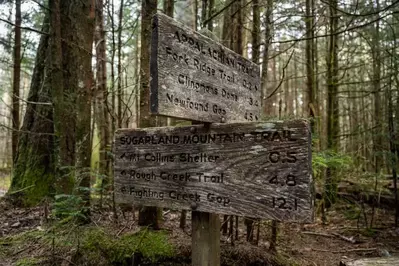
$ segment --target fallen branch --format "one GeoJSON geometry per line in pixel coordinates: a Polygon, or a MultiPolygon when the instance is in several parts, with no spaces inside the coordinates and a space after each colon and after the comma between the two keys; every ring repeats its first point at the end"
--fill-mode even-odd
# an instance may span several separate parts
{"type": "Polygon", "coordinates": [[[324,249],[320,249],[312,248],[313,251],[324,252],[339,253],[343,253],[360,252],[373,252],[377,250],[377,248],[363,248],[353,249],[341,250],[333,251],[324,249]]]}
{"type": "Polygon", "coordinates": [[[359,248],[355,249],[342,250],[338,251],[332,251],[332,253],[342,253],[359,252],[372,252],[377,250],[377,248],[359,248]]]}
{"type": "Polygon", "coordinates": [[[349,242],[353,244],[357,243],[357,241],[352,237],[348,237],[341,235],[337,233],[331,233],[335,236],[345,241],[349,242]]]}
{"type": "Polygon", "coordinates": [[[330,237],[330,238],[334,237],[334,236],[330,234],[322,233],[307,231],[303,231],[302,234],[313,235],[326,237],[330,237]]]}

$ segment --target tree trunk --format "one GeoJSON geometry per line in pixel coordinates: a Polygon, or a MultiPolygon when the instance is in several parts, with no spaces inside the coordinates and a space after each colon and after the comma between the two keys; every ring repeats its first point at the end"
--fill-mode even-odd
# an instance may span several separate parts
{"type": "Polygon", "coordinates": [[[252,61],[257,64],[259,63],[260,55],[260,9],[259,0],[253,0],[252,3],[252,13],[253,17],[252,32],[252,61]]]}
{"type": "Polygon", "coordinates": [[[204,26],[204,22],[206,21],[207,17],[208,4],[208,0],[202,0],[201,16],[201,20],[200,27],[203,28],[204,26]]]}
{"type": "MultiPolygon", "coordinates": [[[[49,50],[48,42],[51,36],[47,35],[42,35],[38,46],[30,88],[27,100],[28,101],[22,126],[18,148],[18,152],[15,158],[12,176],[12,182],[7,197],[13,200],[14,204],[27,206],[34,205],[41,201],[44,197],[51,195],[54,191],[55,173],[54,140],[53,113],[51,98],[51,88],[47,83],[44,87],[45,77],[45,63],[46,55],[49,50]]],[[[49,32],[49,14],[46,14],[43,24],[42,31],[49,32]]]]}
{"type": "MultiPolygon", "coordinates": [[[[215,1],[216,0],[209,0],[208,12],[208,16],[207,18],[208,20],[211,16],[212,17],[214,9],[215,1]]],[[[209,23],[207,24],[208,28],[209,31],[213,31],[213,20],[207,22],[209,23]]]]}
{"type": "Polygon", "coordinates": [[[108,4],[108,13],[110,13],[109,17],[112,35],[111,36],[112,43],[111,44],[111,62],[110,66],[111,78],[111,90],[110,88],[111,94],[111,129],[112,135],[114,131],[115,133],[116,127],[116,103],[115,82],[115,68],[114,70],[115,61],[116,47],[115,32],[114,11],[114,0],[111,0],[111,4],[109,6],[108,4]],[[109,10],[110,7],[111,10],[109,10]]]}
{"type": "MultiPolygon", "coordinates": [[[[377,191],[378,187],[378,179],[382,166],[383,162],[383,158],[382,154],[383,150],[382,143],[383,142],[382,137],[384,133],[384,129],[382,126],[383,122],[381,109],[382,109],[380,93],[381,85],[381,63],[380,40],[380,28],[379,11],[380,7],[379,0],[377,0],[376,3],[376,21],[374,27],[372,46],[373,70],[373,83],[374,105],[374,122],[373,147],[374,165],[375,175],[376,173],[375,179],[374,190],[377,191]]],[[[370,223],[370,227],[373,227],[375,209],[378,202],[373,202],[372,211],[372,215],[370,223]]]]}
{"type": "MultiPolygon", "coordinates": [[[[253,6],[253,15],[252,36],[252,61],[257,64],[258,64],[260,55],[259,43],[260,43],[259,39],[260,29],[260,12],[259,1],[255,0],[252,2],[253,6]]],[[[254,223],[254,219],[252,218],[244,218],[244,225],[245,223],[247,229],[246,230],[247,234],[246,239],[249,243],[253,241],[254,223]]]]}
{"type": "MultiPolygon", "coordinates": [[[[149,0],[147,1],[142,1],[141,34],[141,54],[140,77],[141,84],[140,93],[140,116],[139,127],[142,128],[155,127],[156,123],[155,119],[150,117],[149,87],[150,75],[150,56],[151,24],[151,18],[157,11],[157,0],[149,0]]],[[[159,229],[159,221],[157,207],[142,207],[139,213],[139,225],[144,226],[149,226],[155,229],[159,229]]]]}
{"type": "Polygon", "coordinates": [[[315,116],[315,112],[314,108],[315,104],[314,78],[314,53],[313,55],[314,49],[314,31],[313,27],[314,21],[312,9],[313,9],[313,0],[306,0],[306,12],[305,16],[306,32],[306,65],[307,87],[307,95],[305,104],[307,111],[307,116],[310,117],[312,122],[311,127],[312,133],[315,133],[316,127],[314,120],[315,116]]]}
{"type": "MultiPolygon", "coordinates": [[[[339,133],[339,110],[337,92],[338,94],[338,36],[336,32],[338,31],[338,16],[337,12],[338,6],[337,0],[330,0],[329,4],[330,16],[330,20],[329,24],[330,28],[329,37],[327,59],[327,89],[328,93],[327,108],[327,149],[333,152],[336,152],[338,147],[338,141],[337,137],[339,133]]],[[[334,174],[331,168],[328,168],[326,172],[325,189],[324,202],[325,200],[326,207],[328,207],[335,202],[336,185],[333,181],[333,176],[334,174]]]]}
{"type": "Polygon", "coordinates": [[[231,36],[231,42],[232,46],[230,48],[237,53],[241,55],[243,54],[243,17],[242,10],[243,6],[242,1],[244,0],[237,0],[232,6],[232,20],[233,32],[231,36]]]}
{"type": "Polygon", "coordinates": [[[194,26],[193,27],[195,31],[198,29],[198,16],[197,18],[198,14],[198,0],[194,0],[193,10],[194,14],[194,24],[193,24],[194,26]]]}
{"type": "Polygon", "coordinates": [[[77,113],[76,134],[77,150],[76,159],[77,177],[80,182],[80,191],[84,204],[83,213],[88,221],[90,202],[91,172],[91,156],[92,150],[91,127],[91,109],[93,84],[92,61],[92,53],[94,33],[95,17],[95,0],[87,0],[83,2],[79,1],[73,4],[76,8],[76,33],[74,40],[82,45],[71,48],[76,50],[76,59],[79,71],[77,75],[79,83],[77,89],[77,113]]]}
{"type": "Polygon", "coordinates": [[[262,101],[263,111],[264,115],[272,115],[272,106],[273,102],[272,99],[267,99],[269,88],[268,83],[269,83],[268,72],[268,64],[270,55],[269,51],[272,38],[272,32],[273,26],[272,22],[273,20],[272,16],[273,12],[273,0],[267,0],[266,4],[265,21],[265,41],[263,57],[262,70],[262,91],[261,89],[262,95],[262,101]]]}
{"type": "Polygon", "coordinates": [[[97,125],[99,133],[100,146],[99,163],[99,171],[101,182],[101,191],[100,206],[102,203],[102,198],[106,188],[109,183],[110,162],[108,156],[110,135],[109,137],[109,119],[107,107],[108,106],[107,99],[107,82],[106,59],[106,43],[104,26],[103,7],[103,0],[99,0],[97,3],[96,12],[96,29],[95,33],[96,55],[96,63],[97,103],[97,112],[98,114],[97,125]]]}
{"type": "Polygon", "coordinates": [[[21,62],[21,0],[16,0],[15,3],[16,9],[15,18],[14,37],[14,60],[13,75],[12,104],[12,130],[13,128],[12,135],[12,159],[14,160],[16,156],[17,152],[19,131],[20,121],[20,113],[19,108],[20,110],[19,97],[20,84],[21,62]]]}
{"type": "Polygon", "coordinates": [[[118,59],[117,70],[117,74],[118,78],[117,85],[117,96],[118,102],[117,107],[118,105],[117,119],[118,123],[117,124],[118,129],[123,127],[123,119],[124,119],[122,111],[124,92],[122,86],[123,81],[122,66],[122,38],[123,16],[124,0],[121,0],[120,3],[119,13],[118,30],[118,34],[117,39],[118,37],[117,50],[118,59]]]}

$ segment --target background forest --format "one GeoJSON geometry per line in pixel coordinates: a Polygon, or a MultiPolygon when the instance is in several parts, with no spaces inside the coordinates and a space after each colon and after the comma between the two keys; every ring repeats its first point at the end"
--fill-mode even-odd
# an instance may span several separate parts
{"type": "MultiPolygon", "coordinates": [[[[313,134],[313,167],[315,183],[315,214],[318,225],[334,224],[338,208],[347,221],[353,221],[356,227],[371,231],[384,226],[397,227],[399,219],[397,176],[399,149],[399,1],[361,0],[162,0],[0,0],[0,196],[4,196],[6,206],[33,207],[40,220],[56,219],[81,224],[91,224],[105,215],[108,222],[119,224],[117,237],[126,231],[130,222],[121,222],[121,215],[126,220],[126,212],[131,212],[135,222],[135,209],[130,206],[118,206],[113,199],[113,133],[119,128],[190,125],[191,121],[149,116],[149,68],[151,33],[151,16],[157,12],[162,12],[220,42],[227,47],[261,66],[263,120],[310,118],[313,134]]],[[[278,223],[224,216],[222,225],[227,244],[237,241],[239,234],[246,235],[243,239],[258,244],[267,241],[270,251],[277,251],[278,230],[284,235],[285,226],[278,223]]],[[[152,207],[138,209],[138,225],[164,229],[172,219],[168,215],[175,215],[181,228],[186,228],[186,212],[162,211],[152,207]]],[[[131,253],[137,251],[153,260],[156,256],[145,248],[145,240],[162,243],[165,233],[141,232],[120,240],[121,249],[131,253]]],[[[0,218],[0,237],[13,234],[5,225],[0,218]]],[[[155,245],[154,249],[165,251],[160,257],[169,255],[169,247],[155,245]]],[[[104,255],[109,263],[122,254],[104,255]]],[[[74,265],[81,265],[75,255],[67,258],[74,265]]],[[[104,232],[96,232],[96,238],[105,237],[104,232]]],[[[93,239],[85,230],[81,237],[93,239]]],[[[10,253],[0,251],[0,258],[10,253]]],[[[56,227],[64,233],[68,229],[56,227]]],[[[96,247],[100,250],[111,247],[96,247]]]]}

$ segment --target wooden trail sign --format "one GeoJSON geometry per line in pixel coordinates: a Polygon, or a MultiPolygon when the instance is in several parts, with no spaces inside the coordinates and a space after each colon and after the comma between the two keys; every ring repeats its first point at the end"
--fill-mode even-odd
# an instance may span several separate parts
{"type": "Polygon", "coordinates": [[[308,123],[304,120],[294,120],[290,121],[242,123],[227,124],[195,125],[187,127],[172,127],[137,129],[120,129],[116,132],[115,149],[115,186],[117,202],[136,203],[148,206],[164,207],[252,217],[273,219],[282,221],[313,222],[313,204],[311,194],[312,181],[311,172],[310,131],[308,123]]]}
{"type": "Polygon", "coordinates": [[[153,23],[151,47],[151,61],[150,65],[151,79],[150,86],[151,110],[153,114],[206,122],[232,122],[255,121],[260,119],[261,102],[260,73],[259,66],[200,33],[194,31],[163,14],[156,14],[153,18],[153,23]]]}

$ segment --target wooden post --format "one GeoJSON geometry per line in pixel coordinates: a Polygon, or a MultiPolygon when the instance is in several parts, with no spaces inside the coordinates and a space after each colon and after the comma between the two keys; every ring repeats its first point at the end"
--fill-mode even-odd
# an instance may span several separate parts
{"type": "Polygon", "coordinates": [[[210,213],[204,212],[193,211],[192,214],[192,266],[220,266],[220,221],[218,215],[210,213]]]}
{"type": "MultiPolygon", "coordinates": [[[[220,266],[220,220],[217,214],[210,213],[206,212],[195,211],[196,206],[194,204],[192,207],[193,211],[192,212],[192,266],[220,266]]],[[[208,132],[209,130],[211,123],[204,123],[204,126],[208,132]]],[[[198,121],[192,121],[193,125],[203,124],[198,121]]],[[[194,127],[190,131],[195,132],[194,127]]]]}

